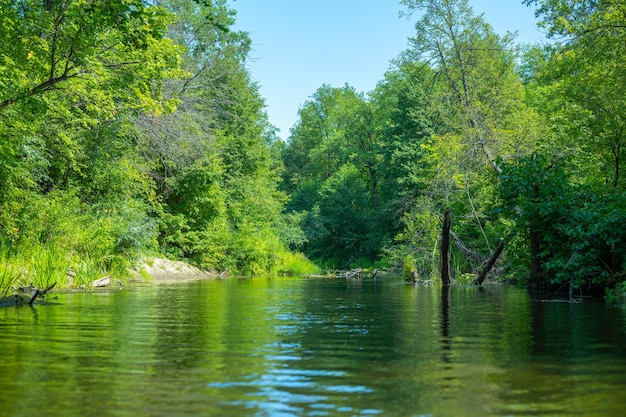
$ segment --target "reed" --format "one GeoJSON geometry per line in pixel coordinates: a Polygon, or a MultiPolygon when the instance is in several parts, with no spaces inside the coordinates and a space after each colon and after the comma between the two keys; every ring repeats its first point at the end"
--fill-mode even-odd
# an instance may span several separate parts
{"type": "Polygon", "coordinates": [[[3,243],[0,243],[0,297],[6,296],[11,289],[16,286],[23,274],[23,267],[18,266],[19,263],[14,262],[9,246],[3,243]]]}
{"type": "Polygon", "coordinates": [[[67,254],[58,249],[55,245],[47,246],[41,246],[35,247],[32,253],[31,263],[32,285],[38,288],[45,288],[54,283],[61,285],[65,285],[67,281],[68,273],[70,269],[70,262],[67,254]]]}

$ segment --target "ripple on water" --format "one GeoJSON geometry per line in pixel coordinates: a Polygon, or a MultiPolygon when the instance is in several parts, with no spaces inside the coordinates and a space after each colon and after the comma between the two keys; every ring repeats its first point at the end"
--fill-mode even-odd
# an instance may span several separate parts
{"type": "Polygon", "coordinates": [[[346,395],[360,395],[372,393],[372,389],[362,385],[353,385],[342,383],[347,376],[345,372],[319,369],[277,368],[269,370],[263,374],[243,376],[240,380],[207,383],[207,387],[224,391],[224,397],[239,398],[235,400],[226,400],[221,403],[226,406],[235,406],[261,410],[268,415],[281,415],[285,416],[298,415],[317,416],[328,415],[332,412],[342,413],[350,413],[354,415],[373,415],[380,414],[381,410],[371,409],[356,410],[352,407],[341,405],[337,398],[346,395]],[[251,399],[247,400],[241,400],[242,395],[251,399]]]}

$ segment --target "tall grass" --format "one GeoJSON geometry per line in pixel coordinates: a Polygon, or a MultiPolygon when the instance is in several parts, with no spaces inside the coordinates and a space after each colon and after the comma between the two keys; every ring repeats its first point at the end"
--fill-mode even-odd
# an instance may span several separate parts
{"type": "Polygon", "coordinates": [[[24,272],[19,263],[14,262],[14,258],[11,254],[10,247],[3,243],[0,243],[0,297],[4,297],[18,283],[24,272]]]}
{"type": "Polygon", "coordinates": [[[142,253],[150,250],[156,245],[155,224],[146,213],[141,202],[130,199],[88,205],[70,191],[55,190],[43,196],[21,190],[15,204],[0,207],[0,265],[0,291],[7,293],[18,279],[22,284],[31,284],[41,289],[55,283],[59,286],[86,286],[105,275],[123,279],[129,276],[129,269],[142,253]]]}
{"type": "Polygon", "coordinates": [[[285,251],[278,255],[278,264],[275,269],[274,273],[280,275],[298,276],[319,273],[319,268],[314,264],[302,253],[293,253],[285,251]]]}
{"type": "Polygon", "coordinates": [[[0,266],[0,297],[6,296],[8,292],[12,289],[19,280],[22,275],[22,271],[17,268],[13,265],[3,260],[0,266]]]}
{"type": "Polygon", "coordinates": [[[70,262],[67,255],[61,251],[54,245],[47,247],[39,246],[34,249],[30,265],[32,281],[28,283],[38,288],[45,288],[54,283],[65,285],[67,280],[67,274],[70,267],[70,262]]]}

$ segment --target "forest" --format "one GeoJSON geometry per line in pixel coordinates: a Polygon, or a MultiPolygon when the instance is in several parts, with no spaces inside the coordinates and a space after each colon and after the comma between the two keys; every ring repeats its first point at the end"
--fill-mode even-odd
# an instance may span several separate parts
{"type": "Polygon", "coordinates": [[[599,293],[619,301],[626,292],[626,184],[621,164],[626,141],[626,5],[620,0],[523,0],[535,13],[550,42],[540,45],[516,45],[515,34],[500,35],[463,0],[401,0],[401,11],[415,19],[415,34],[373,91],[361,93],[350,86],[321,85],[304,104],[286,142],[278,137],[248,65],[252,42],[249,33],[233,30],[237,12],[222,0],[0,0],[0,295],[22,278],[40,287],[89,283],[107,274],[123,279],[139,261],[155,256],[181,260],[207,270],[234,275],[295,274],[360,267],[410,271],[423,278],[437,278],[441,227],[445,210],[451,212],[451,272],[456,282],[469,282],[502,240],[504,248],[493,277],[522,283],[532,289],[560,289],[569,284],[582,293],[599,293]]]}

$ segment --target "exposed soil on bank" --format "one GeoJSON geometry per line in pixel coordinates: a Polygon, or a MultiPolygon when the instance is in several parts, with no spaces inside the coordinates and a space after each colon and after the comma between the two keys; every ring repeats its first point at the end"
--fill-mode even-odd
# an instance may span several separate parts
{"type": "Polygon", "coordinates": [[[185,282],[197,280],[217,278],[216,274],[206,271],[200,269],[183,262],[170,260],[161,258],[156,258],[143,262],[134,270],[134,282],[159,283],[170,283],[185,282]]]}

